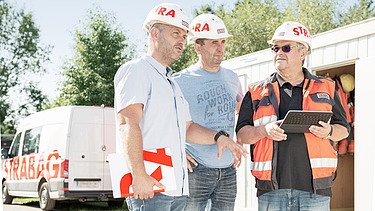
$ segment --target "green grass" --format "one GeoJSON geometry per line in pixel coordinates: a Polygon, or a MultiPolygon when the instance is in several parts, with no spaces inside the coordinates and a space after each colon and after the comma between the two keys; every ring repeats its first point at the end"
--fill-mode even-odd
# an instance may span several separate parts
{"type": "MultiPolygon", "coordinates": [[[[109,208],[106,202],[86,202],[84,203],[76,201],[65,201],[63,202],[59,201],[56,205],[56,210],[77,210],[81,211],[102,210],[124,211],[128,210],[126,204],[125,202],[123,207],[118,209],[113,209],[109,208]]],[[[13,204],[22,204],[27,206],[39,208],[39,198],[14,198],[13,200],[13,204]]]]}
{"type": "Polygon", "coordinates": [[[35,202],[39,202],[39,198],[14,198],[13,201],[13,203],[22,204],[34,202],[37,201],[35,202]]]}

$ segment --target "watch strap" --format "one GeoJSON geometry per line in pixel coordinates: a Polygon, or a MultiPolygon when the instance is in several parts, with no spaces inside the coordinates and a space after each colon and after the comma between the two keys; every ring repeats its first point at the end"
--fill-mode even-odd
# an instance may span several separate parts
{"type": "Polygon", "coordinates": [[[218,132],[217,132],[214,137],[215,142],[217,142],[220,136],[223,135],[227,137],[229,137],[229,134],[226,132],[222,130],[218,132]]]}

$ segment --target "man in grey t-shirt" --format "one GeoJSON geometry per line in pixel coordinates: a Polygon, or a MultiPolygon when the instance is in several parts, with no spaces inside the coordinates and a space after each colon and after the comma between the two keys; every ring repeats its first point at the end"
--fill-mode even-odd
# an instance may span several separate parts
{"type": "MultiPolygon", "coordinates": [[[[242,98],[242,94],[241,85],[237,76],[233,71],[220,67],[223,58],[226,38],[230,36],[227,31],[223,21],[217,16],[210,14],[203,14],[196,17],[190,25],[190,30],[192,34],[189,41],[194,42],[195,51],[198,55],[199,59],[197,63],[175,75],[174,78],[179,85],[185,98],[189,104],[189,108],[192,120],[202,126],[212,130],[217,131],[217,138],[221,135],[230,136],[233,140],[235,121],[235,111],[238,103],[242,98]]],[[[212,203],[211,210],[233,210],[236,194],[236,169],[233,167],[239,162],[233,158],[230,150],[225,150],[222,155],[221,159],[218,159],[217,154],[218,153],[216,144],[208,145],[190,143],[187,139],[187,152],[189,161],[195,166],[189,165],[189,189],[190,195],[185,210],[204,210],[210,198],[212,203]]]]}

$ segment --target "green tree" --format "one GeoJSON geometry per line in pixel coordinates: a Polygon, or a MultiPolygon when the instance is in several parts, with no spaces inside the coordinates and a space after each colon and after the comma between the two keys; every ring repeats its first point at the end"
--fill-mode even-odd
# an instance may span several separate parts
{"type": "Polygon", "coordinates": [[[114,99],[114,92],[113,79],[118,68],[125,62],[133,58],[134,52],[134,48],[128,44],[128,40],[124,34],[115,23],[116,19],[112,16],[100,10],[91,10],[88,15],[89,20],[85,27],[81,30],[76,30],[75,35],[75,55],[63,66],[65,79],[62,83],[60,90],[60,95],[55,105],[100,105],[113,106],[114,99]]]}
{"type": "Polygon", "coordinates": [[[1,129],[3,133],[15,133],[14,125],[19,114],[26,115],[40,109],[42,104],[46,101],[46,96],[42,94],[40,90],[34,83],[27,79],[32,74],[41,74],[46,72],[42,65],[50,59],[47,56],[50,51],[50,46],[41,46],[39,30],[36,26],[31,13],[28,13],[23,10],[17,10],[5,1],[0,1],[0,113],[1,129]],[[29,103],[18,106],[10,102],[18,99],[26,98],[29,103]],[[17,108],[12,110],[12,105],[17,108]]]}
{"type": "Polygon", "coordinates": [[[373,17],[375,17],[375,6],[373,0],[359,0],[359,3],[354,4],[353,6],[349,7],[349,9],[341,15],[340,24],[340,26],[342,26],[357,22],[373,17]]]}
{"type": "MultiPolygon", "coordinates": [[[[225,10],[224,5],[214,6],[216,5],[202,5],[199,9],[195,9],[194,16],[204,13],[212,13],[222,18],[226,25],[229,33],[234,36],[230,38],[227,41],[225,58],[227,59],[242,55],[263,49],[269,46],[266,42],[272,35],[274,30],[280,23],[280,13],[274,1],[272,0],[239,0],[235,5],[233,9],[229,11],[225,10]]],[[[197,61],[197,57],[192,45],[185,49],[179,61],[173,64],[173,68],[178,71],[187,67],[197,61]]]]}
{"type": "Polygon", "coordinates": [[[198,58],[195,51],[193,44],[188,44],[183,51],[183,52],[180,58],[169,66],[176,72],[178,72],[188,67],[198,61],[198,58]]]}
{"type": "Polygon", "coordinates": [[[336,5],[338,5],[338,0],[290,0],[289,6],[286,9],[284,13],[282,22],[287,21],[296,21],[301,23],[305,25],[309,30],[312,35],[333,29],[337,27],[336,18],[338,9],[336,5]]]}
{"type": "Polygon", "coordinates": [[[271,38],[275,29],[280,23],[280,13],[276,3],[272,0],[239,0],[236,4],[233,10],[226,14],[223,19],[229,31],[234,37],[229,38],[226,50],[227,53],[226,58],[228,59],[264,49],[268,47],[267,40],[271,38]]]}
{"type": "MultiPolygon", "coordinates": [[[[233,9],[226,11],[223,5],[216,6],[212,5],[203,5],[198,9],[195,10],[195,16],[202,13],[211,13],[215,14],[223,19],[229,31],[233,36],[227,40],[226,50],[226,54],[225,58],[228,59],[268,48],[269,46],[266,41],[270,39],[277,27],[286,21],[297,21],[303,24],[309,29],[311,34],[313,35],[333,29],[340,26],[359,21],[375,16],[375,10],[373,0],[361,0],[356,4],[343,12],[340,11],[340,6],[343,6],[343,2],[338,0],[244,0],[238,0],[233,9]]],[[[188,66],[197,60],[193,47],[189,47],[184,50],[180,60],[173,64],[174,70],[180,70],[188,66]]]]}

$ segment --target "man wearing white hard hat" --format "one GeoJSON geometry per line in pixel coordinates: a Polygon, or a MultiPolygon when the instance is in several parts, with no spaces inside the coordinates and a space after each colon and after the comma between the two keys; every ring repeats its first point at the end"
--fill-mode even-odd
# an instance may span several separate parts
{"type": "Polygon", "coordinates": [[[303,65],[307,56],[311,51],[311,36],[308,29],[298,22],[286,22],[276,29],[273,37],[269,42],[272,46],[273,61],[276,72],[272,74],[266,79],[250,85],[242,103],[236,128],[238,139],[244,143],[251,144],[252,173],[256,179],[258,202],[258,210],[330,210],[330,203],[331,189],[337,166],[337,154],[330,142],[336,142],[348,136],[350,128],[346,120],[345,114],[333,81],[328,79],[311,74],[303,65]],[[302,110],[309,111],[333,112],[332,116],[329,122],[319,121],[317,125],[312,125],[303,130],[297,130],[298,126],[289,129],[279,126],[289,110],[302,110]]]}
{"type": "MultiPolygon", "coordinates": [[[[219,140],[228,136],[233,138],[234,134],[235,118],[235,112],[237,104],[243,97],[240,81],[234,72],[220,66],[224,56],[226,39],[231,36],[228,32],[224,23],[220,18],[212,14],[202,14],[193,19],[190,25],[191,34],[188,38],[193,45],[198,56],[198,62],[191,66],[174,75],[174,79],[176,80],[189,104],[190,112],[193,121],[205,127],[218,132],[214,140],[219,140]]],[[[225,150],[220,160],[217,156],[217,146],[189,143],[189,135],[187,138],[187,148],[189,172],[189,185],[190,195],[188,199],[186,210],[197,211],[204,210],[209,200],[211,200],[211,210],[233,210],[237,191],[236,174],[235,166],[239,163],[229,150],[225,150]]]]}
{"type": "MultiPolygon", "coordinates": [[[[129,210],[163,211],[168,210],[184,210],[189,192],[185,146],[186,134],[190,136],[192,142],[207,144],[214,144],[215,131],[208,130],[192,122],[187,103],[178,85],[171,76],[172,70],[167,66],[181,57],[189,27],[189,19],[179,5],[168,3],[163,3],[154,7],[149,13],[142,28],[148,33],[148,50],[145,56],[128,62],[120,67],[114,78],[115,94],[116,128],[116,151],[124,155],[132,175],[132,189],[135,195],[126,198],[129,210]],[[143,150],[154,150],[160,148],[170,148],[176,186],[175,190],[158,193],[153,193],[153,187],[157,186],[160,190],[166,187],[157,180],[146,173],[143,154],[143,150]]],[[[223,149],[229,148],[233,154],[239,154],[247,152],[243,148],[233,144],[232,140],[226,137],[221,139],[218,145],[220,157],[223,149]]]]}

